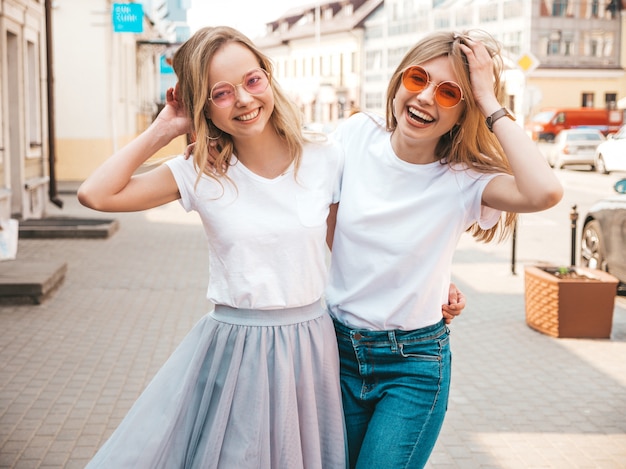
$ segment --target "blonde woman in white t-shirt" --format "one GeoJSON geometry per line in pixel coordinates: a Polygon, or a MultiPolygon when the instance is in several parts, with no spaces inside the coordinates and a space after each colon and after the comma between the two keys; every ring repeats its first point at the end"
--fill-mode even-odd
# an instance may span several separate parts
{"type": "Polygon", "coordinates": [[[446,302],[453,254],[461,235],[468,230],[480,241],[500,239],[512,230],[517,213],[544,210],[555,205],[562,198],[562,187],[539,151],[499,100],[501,63],[498,44],[485,34],[438,32],[425,37],[409,50],[393,74],[387,92],[386,119],[359,113],[349,118],[334,135],[346,152],[341,197],[334,235],[329,283],[325,299],[334,318],[340,353],[341,382],[351,469],[423,468],[438,438],[447,407],[451,370],[450,333],[440,305],[446,302]]]}
{"type": "Polygon", "coordinates": [[[207,235],[211,275],[206,296],[217,306],[197,323],[147,387],[117,429],[86,467],[91,468],[167,469],[176,468],[265,469],[344,468],[346,459],[337,344],[332,321],[320,301],[326,284],[326,219],[338,200],[342,153],[337,144],[308,142],[301,132],[300,113],[272,79],[272,63],[245,36],[228,27],[201,28],[175,54],[173,64],[179,83],[167,92],[167,104],[147,130],[112,156],[82,184],[77,195],[82,204],[100,211],[139,211],[179,200],[185,209],[199,212],[207,235]],[[198,145],[193,160],[179,156],[148,172],[133,174],[148,158],[174,138],[188,133],[205,145],[198,145]],[[215,168],[206,165],[208,142],[220,151],[215,168]]]}

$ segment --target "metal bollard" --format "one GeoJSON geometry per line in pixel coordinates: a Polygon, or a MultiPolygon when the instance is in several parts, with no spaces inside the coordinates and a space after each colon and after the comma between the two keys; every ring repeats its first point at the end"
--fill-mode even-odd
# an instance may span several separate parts
{"type": "Polygon", "coordinates": [[[576,234],[577,228],[577,221],[578,217],[577,206],[573,205],[570,213],[571,227],[571,255],[570,264],[573,268],[576,264],[576,244],[577,238],[576,234]]]}
{"type": "Polygon", "coordinates": [[[517,227],[517,223],[515,223],[513,228],[512,239],[512,244],[511,265],[511,273],[516,276],[516,241],[517,227]]]}

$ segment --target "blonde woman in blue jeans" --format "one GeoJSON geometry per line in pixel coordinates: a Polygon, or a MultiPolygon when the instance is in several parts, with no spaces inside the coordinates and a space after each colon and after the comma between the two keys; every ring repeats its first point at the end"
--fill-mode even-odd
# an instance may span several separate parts
{"type": "Polygon", "coordinates": [[[406,54],[389,81],[385,119],[361,113],[351,116],[337,131],[335,137],[346,151],[340,204],[336,217],[329,284],[324,297],[334,321],[339,346],[342,394],[351,469],[422,468],[426,464],[439,434],[447,408],[451,376],[450,332],[440,306],[447,301],[453,254],[460,237],[467,231],[482,242],[503,239],[511,230],[518,213],[545,210],[555,205],[562,198],[562,187],[532,141],[499,100],[501,63],[498,44],[486,35],[439,32],[425,37],[406,54]]]}
{"type": "Polygon", "coordinates": [[[351,468],[420,468],[426,463],[440,430],[446,411],[450,381],[450,337],[446,324],[462,307],[454,309],[455,293],[449,293],[451,259],[458,239],[468,229],[485,242],[494,238],[498,229],[507,230],[515,219],[514,212],[543,210],[557,203],[563,191],[540,155],[517,124],[505,125],[494,89],[499,88],[494,61],[486,47],[466,36],[456,36],[451,33],[418,44],[396,72],[390,84],[387,123],[362,113],[351,117],[335,136],[346,152],[339,212],[330,207],[329,233],[333,234],[330,284],[326,291],[326,302],[335,321],[341,364],[341,380],[351,468]],[[512,212],[501,220],[502,210],[512,212]],[[489,116],[489,130],[483,116],[489,116]],[[528,161],[521,161],[520,151],[528,161]]]}

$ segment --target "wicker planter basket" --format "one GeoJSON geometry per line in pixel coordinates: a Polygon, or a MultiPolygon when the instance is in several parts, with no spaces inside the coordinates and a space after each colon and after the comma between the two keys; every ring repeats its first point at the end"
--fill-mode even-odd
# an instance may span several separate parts
{"type": "Polygon", "coordinates": [[[610,338],[618,279],[603,271],[585,268],[570,269],[576,274],[571,278],[560,278],[552,272],[559,270],[552,266],[525,266],[525,300],[526,322],[531,328],[548,335],[561,338],[610,338]]]}

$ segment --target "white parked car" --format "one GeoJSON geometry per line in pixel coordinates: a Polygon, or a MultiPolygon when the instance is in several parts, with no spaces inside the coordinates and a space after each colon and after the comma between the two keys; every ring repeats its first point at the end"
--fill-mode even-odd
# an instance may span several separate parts
{"type": "Polygon", "coordinates": [[[606,141],[597,146],[595,156],[595,167],[598,172],[608,174],[613,171],[626,171],[626,125],[623,125],[617,133],[609,135],[606,141]]]}
{"type": "Polygon", "coordinates": [[[557,134],[547,153],[547,160],[551,167],[555,167],[559,169],[569,165],[589,165],[593,170],[595,166],[594,157],[597,146],[601,143],[606,140],[604,136],[599,130],[592,128],[580,128],[563,129],[557,134]]]}

